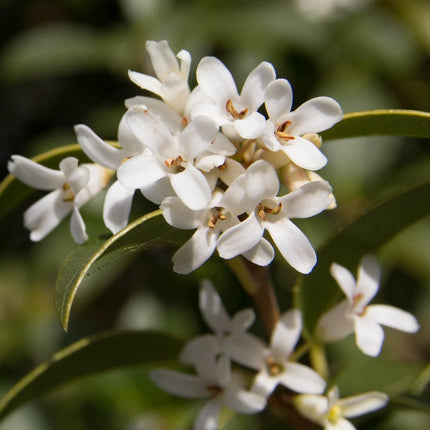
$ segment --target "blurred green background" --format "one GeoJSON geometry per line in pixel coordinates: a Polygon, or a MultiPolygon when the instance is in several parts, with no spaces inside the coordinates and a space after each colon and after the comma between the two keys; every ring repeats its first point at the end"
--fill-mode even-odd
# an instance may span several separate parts
{"type": "MultiPolygon", "coordinates": [[[[174,53],[186,48],[193,56],[192,86],[196,64],[203,55],[216,55],[232,70],[239,88],[249,71],[264,59],[274,64],[278,77],[289,78],[294,90],[295,106],[314,96],[327,95],[339,101],[345,112],[385,108],[398,108],[430,111],[430,3],[426,0],[385,0],[346,2],[307,0],[218,0],[0,0],[0,102],[1,106],[0,147],[1,178],[7,174],[6,164],[11,154],[32,156],[51,148],[76,142],[72,126],[83,122],[105,139],[115,140],[118,123],[125,110],[123,100],[143,92],[128,80],[127,69],[152,74],[144,41],[167,39],[174,53]],[[330,3],[342,5],[329,10],[323,8],[330,3]]],[[[215,258],[189,277],[177,276],[171,272],[170,249],[158,247],[140,258],[122,261],[91,278],[80,291],[72,312],[70,330],[66,335],[57,321],[53,304],[54,281],[60,263],[74,245],[64,224],[41,243],[32,244],[22,226],[23,206],[3,220],[0,230],[0,394],[4,393],[20,378],[59,349],[80,338],[114,328],[161,328],[185,339],[205,329],[197,310],[198,281],[203,276],[211,277],[232,312],[250,304],[227,269],[215,258]]],[[[176,401],[155,389],[147,378],[145,369],[132,369],[85,380],[20,409],[0,425],[5,430],[97,429],[158,430],[190,426],[200,403],[176,401]]],[[[330,162],[320,174],[332,183],[339,209],[301,225],[317,246],[336,227],[371,202],[395,190],[430,177],[430,145],[424,139],[376,138],[328,142],[322,147],[330,162]]],[[[430,300],[430,223],[428,218],[403,233],[379,253],[385,269],[382,293],[377,298],[416,313],[423,328],[413,338],[389,331],[384,351],[402,362],[422,364],[430,360],[430,300]]],[[[430,415],[403,407],[393,407],[369,420],[364,420],[362,428],[428,430],[430,415]]],[[[277,261],[273,270],[281,301],[287,306],[294,274],[277,261]]],[[[84,211],[90,234],[100,232],[100,199],[84,211]]],[[[233,419],[225,429],[254,429],[254,419],[233,419]]],[[[341,360],[352,360],[353,345],[345,341],[337,352],[341,360]]],[[[255,424],[255,428],[280,428],[265,421],[255,424]]],[[[379,370],[366,379],[376,381],[379,370]]],[[[427,390],[422,398],[428,402],[430,395],[427,390]]]]}

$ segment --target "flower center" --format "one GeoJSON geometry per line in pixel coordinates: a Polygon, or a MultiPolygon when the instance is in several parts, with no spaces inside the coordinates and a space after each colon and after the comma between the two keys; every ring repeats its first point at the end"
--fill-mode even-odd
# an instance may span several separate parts
{"type": "Polygon", "coordinates": [[[279,363],[272,357],[268,357],[266,360],[267,371],[270,376],[276,376],[283,372],[284,370],[284,366],[280,363],[279,363]]]}
{"type": "Polygon", "coordinates": [[[234,119],[242,119],[246,116],[248,112],[248,108],[246,108],[240,111],[237,111],[233,104],[232,100],[230,98],[226,103],[226,111],[231,114],[234,119]]]}
{"type": "Polygon", "coordinates": [[[63,184],[62,188],[64,192],[64,194],[62,200],[65,202],[70,202],[74,201],[75,196],[69,184],[67,182],[63,184]]]}
{"type": "Polygon", "coordinates": [[[221,221],[226,219],[226,216],[222,213],[220,209],[216,209],[216,213],[213,214],[209,219],[208,224],[207,224],[210,229],[214,229],[216,224],[219,221],[217,220],[221,220],[221,221]]]}
{"type": "Polygon", "coordinates": [[[279,138],[284,143],[295,139],[295,137],[291,135],[286,132],[287,128],[292,124],[292,122],[288,120],[286,120],[279,126],[275,132],[275,136],[279,138]]]}
{"type": "Polygon", "coordinates": [[[171,167],[175,167],[179,170],[178,171],[184,170],[181,165],[181,164],[183,161],[183,159],[181,155],[180,155],[175,158],[169,159],[164,160],[165,165],[169,168],[171,167]]]}
{"type": "Polygon", "coordinates": [[[280,213],[282,208],[282,203],[278,203],[278,205],[273,208],[270,207],[262,204],[263,203],[261,203],[256,206],[257,214],[264,222],[266,219],[266,214],[276,215],[280,213]]]}
{"type": "Polygon", "coordinates": [[[210,385],[206,387],[206,390],[209,392],[210,396],[210,397],[214,397],[221,393],[223,390],[223,388],[219,386],[214,384],[215,385],[210,385]]]}
{"type": "Polygon", "coordinates": [[[341,416],[342,416],[341,411],[341,409],[339,405],[334,405],[330,410],[327,415],[327,418],[331,424],[336,424],[341,416]]]}

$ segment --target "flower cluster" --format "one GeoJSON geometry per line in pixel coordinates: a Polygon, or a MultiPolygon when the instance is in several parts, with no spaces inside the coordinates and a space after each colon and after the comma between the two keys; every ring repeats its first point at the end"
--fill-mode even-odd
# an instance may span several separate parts
{"type": "MultiPolygon", "coordinates": [[[[266,229],[285,260],[300,273],[309,273],[316,262],[316,254],[309,240],[290,219],[311,217],[335,205],[330,185],[314,172],[326,165],[327,159],[320,150],[321,138],[316,134],[331,127],[343,117],[339,103],[328,97],[315,97],[292,111],[292,90],[288,80],[276,78],[274,67],[269,62],[262,62],[248,74],[240,93],[231,74],[221,61],[214,57],[203,57],[196,68],[197,86],[191,90],[188,83],[191,64],[191,55],[183,49],[175,56],[166,42],[147,41],[147,48],[156,77],[132,71],[128,75],[134,83],[158,97],[138,96],[126,101],[127,110],[120,122],[118,132],[118,147],[104,141],[85,125],[77,125],[75,129],[81,149],[96,165],[116,172],[116,179],[107,190],[103,211],[104,224],[115,234],[127,225],[134,193],[138,190],[149,200],[160,206],[165,220],[176,228],[194,230],[194,234],[173,256],[174,271],[187,274],[199,267],[217,250],[221,258],[230,259],[239,255],[260,266],[268,265],[274,257],[273,245],[263,237],[266,229]],[[287,194],[279,195],[281,185],[286,186],[287,194]],[[282,184],[275,169],[282,169],[282,184]]],[[[56,209],[62,205],[64,197],[38,213],[38,222],[25,222],[34,240],[42,238],[57,224],[56,209]],[[39,224],[50,225],[43,230],[39,224]]],[[[34,168],[23,174],[24,168],[15,168],[23,159],[15,159],[9,170],[23,181],[46,174],[34,168]]],[[[81,244],[87,237],[73,233],[75,240],[81,244]]],[[[74,208],[74,221],[77,216],[74,208]]]]}
{"type": "Polygon", "coordinates": [[[241,310],[231,318],[227,313],[216,291],[209,281],[203,281],[200,293],[200,308],[203,318],[214,333],[198,336],[186,344],[179,358],[182,364],[194,366],[196,375],[165,369],[157,369],[151,372],[151,378],[158,387],[172,394],[189,398],[209,398],[208,402],[202,408],[195,421],[194,430],[216,430],[218,426],[218,416],[223,406],[243,414],[254,414],[262,411],[266,406],[268,398],[279,384],[293,392],[293,404],[304,417],[330,430],[355,429],[344,417],[354,417],[383,407],[388,401],[388,397],[385,393],[371,392],[339,400],[339,392],[336,386],[328,391],[327,396],[322,395],[326,387],[326,382],[315,370],[298,362],[293,354],[302,332],[302,320],[300,311],[296,309],[289,310],[282,315],[272,332],[269,345],[259,338],[247,331],[254,321],[254,312],[250,309],[241,310]],[[246,385],[243,373],[243,367],[255,372],[252,381],[246,385]],[[237,367],[232,371],[232,363],[237,367]]]}

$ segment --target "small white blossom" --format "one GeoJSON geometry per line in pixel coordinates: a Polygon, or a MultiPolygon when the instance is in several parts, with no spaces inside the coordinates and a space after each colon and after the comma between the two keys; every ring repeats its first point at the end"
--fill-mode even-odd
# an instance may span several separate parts
{"type": "Polygon", "coordinates": [[[357,345],[362,352],[370,356],[377,356],[380,352],[384,338],[384,332],[381,325],[412,333],[418,331],[419,325],[415,317],[410,313],[389,305],[369,305],[379,288],[381,268],[375,257],[368,255],[363,257],[359,266],[357,281],[349,270],[339,264],[333,263],[330,270],[332,275],[347,298],[322,315],[318,323],[316,335],[322,340],[328,342],[340,340],[354,332],[357,345]]]}
{"type": "Polygon", "coordinates": [[[264,101],[264,92],[267,86],[275,77],[274,67],[270,63],[264,62],[260,63],[248,76],[239,95],[233,78],[230,72],[221,61],[214,57],[204,57],[200,62],[196,71],[198,88],[208,98],[207,102],[194,103],[191,112],[192,118],[202,115],[212,117],[222,129],[225,135],[232,140],[255,139],[260,135],[264,127],[265,117],[257,111],[264,101]]]}
{"type": "Polygon", "coordinates": [[[205,208],[211,200],[211,190],[205,177],[201,171],[194,166],[194,159],[209,149],[218,132],[217,126],[211,119],[201,117],[193,121],[180,132],[174,132],[157,116],[152,114],[145,108],[135,107],[126,113],[126,120],[132,131],[142,144],[151,151],[136,155],[125,161],[117,170],[118,179],[123,186],[136,189],[151,187],[163,178],[168,178],[173,189],[182,202],[192,210],[200,210],[205,208]]]}
{"type": "Polygon", "coordinates": [[[201,348],[196,350],[195,365],[198,375],[192,375],[165,369],[157,369],[151,372],[151,378],[157,386],[171,394],[188,398],[209,398],[208,402],[201,408],[194,425],[194,430],[218,430],[218,417],[222,407],[226,406],[236,412],[247,414],[253,414],[262,411],[266,405],[266,399],[258,394],[248,391],[244,387],[239,374],[231,372],[230,361],[225,355],[217,359],[215,353],[216,348],[209,337],[200,343],[201,348]]]}
{"type": "Polygon", "coordinates": [[[8,170],[22,182],[34,188],[52,191],[27,209],[24,214],[24,226],[30,230],[30,240],[35,241],[40,241],[48,234],[71,212],[70,228],[72,236],[76,243],[81,244],[88,239],[84,222],[78,209],[96,196],[105,186],[109,177],[105,168],[95,164],[85,164],[78,167],[78,160],[73,157],[67,157],[60,162],[60,170],[50,169],[22,156],[14,155],[8,165],[8,170]]]}
{"type": "Polygon", "coordinates": [[[241,354],[236,354],[236,360],[242,364],[258,371],[251,389],[254,392],[266,397],[274,391],[278,384],[280,384],[294,391],[301,393],[320,394],[324,391],[326,384],[323,378],[311,368],[299,363],[295,362],[289,360],[300,337],[302,330],[302,320],[301,311],[294,309],[284,313],[276,325],[271,336],[270,345],[271,346],[267,347],[257,342],[248,342],[240,346],[241,354]]]}
{"type": "Polygon", "coordinates": [[[202,316],[209,327],[213,330],[214,334],[199,336],[188,342],[181,354],[180,360],[184,363],[189,364],[195,364],[196,355],[195,350],[201,348],[201,342],[207,342],[203,339],[211,338],[215,346],[215,353],[224,355],[236,361],[236,354],[242,355],[241,346],[250,342],[260,342],[258,338],[246,331],[253,323],[255,319],[255,312],[250,308],[241,310],[232,317],[229,316],[218,294],[212,284],[209,280],[203,280],[201,285],[199,297],[199,305],[202,316]]]}
{"type": "Polygon", "coordinates": [[[176,57],[170,48],[167,41],[164,40],[159,42],[151,41],[146,41],[146,48],[150,56],[153,68],[157,78],[144,74],[132,71],[129,71],[129,77],[136,85],[161,97],[163,101],[177,112],[183,114],[188,99],[190,95],[190,89],[188,83],[188,79],[191,63],[191,57],[189,52],[185,50],[181,50],[176,57]]]}
{"type": "Polygon", "coordinates": [[[309,170],[317,170],[323,168],[327,161],[326,157],[312,141],[306,138],[306,135],[320,132],[331,127],[342,119],[342,111],[340,106],[334,99],[327,97],[317,97],[306,102],[291,112],[292,102],[292,89],[290,83],[285,79],[276,79],[267,86],[265,93],[265,105],[269,118],[266,122],[261,139],[265,147],[272,151],[283,151],[296,165],[309,170]]]}
{"type": "Polygon", "coordinates": [[[308,419],[324,428],[324,430],[355,430],[355,427],[345,418],[351,418],[375,411],[385,406],[389,400],[388,396],[384,393],[374,391],[339,399],[339,391],[337,387],[333,387],[326,395],[328,396],[303,394],[295,397],[294,404],[299,413],[308,419]]]}
{"type": "MultiPolygon", "coordinates": [[[[271,246],[263,237],[264,229],[268,230],[274,242],[286,261],[297,270],[302,273],[309,273],[312,269],[316,262],[316,254],[310,242],[301,230],[292,222],[289,218],[306,218],[316,215],[328,207],[332,202],[330,197],[331,189],[327,182],[321,181],[309,183],[286,195],[278,197],[279,181],[276,171],[269,163],[263,160],[259,160],[254,163],[241,175],[234,181],[224,194],[221,204],[236,216],[246,213],[248,217],[240,223],[225,231],[219,238],[217,247],[221,258],[229,259],[241,254],[243,255],[259,244],[267,249],[267,255],[269,255],[271,246]]],[[[253,263],[259,263],[247,256],[253,263]]],[[[266,260],[265,264],[269,264],[271,260],[266,260]]],[[[273,259],[273,249],[271,253],[273,259]]]]}

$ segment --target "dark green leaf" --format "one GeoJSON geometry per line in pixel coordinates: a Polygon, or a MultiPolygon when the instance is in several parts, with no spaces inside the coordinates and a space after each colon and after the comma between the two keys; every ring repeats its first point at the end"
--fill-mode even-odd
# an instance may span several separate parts
{"type": "Polygon", "coordinates": [[[175,229],[168,225],[161,215],[160,209],[139,218],[106,241],[100,240],[90,241],[86,244],[75,248],[68,256],[60,268],[57,278],[55,296],[55,305],[59,319],[63,327],[67,329],[72,304],[78,288],[91,270],[96,270],[123,256],[141,252],[158,243],[165,243],[178,246],[183,243],[187,235],[187,231],[175,229]]]}
{"type": "Polygon", "coordinates": [[[300,305],[304,312],[305,324],[311,334],[319,316],[332,305],[341,295],[340,290],[331,277],[329,271],[330,266],[334,261],[348,268],[355,274],[360,259],[364,254],[374,252],[401,231],[426,216],[430,214],[430,182],[425,182],[388,198],[366,210],[348,225],[342,228],[323,246],[318,251],[318,263],[314,270],[308,275],[302,278],[298,296],[300,305]]]}
{"type": "Polygon", "coordinates": [[[18,382],[4,397],[0,402],[0,420],[20,406],[27,402],[35,399],[65,385],[87,376],[128,366],[137,366],[145,364],[158,363],[162,361],[176,359],[182,346],[181,341],[166,334],[149,331],[126,331],[122,332],[111,332],[83,339],[56,353],[51,359],[40,365],[18,382]]]}
{"type": "Polygon", "coordinates": [[[344,115],[343,119],[330,129],[321,134],[324,140],[328,140],[377,135],[381,136],[385,135],[430,138],[430,113],[410,110],[378,110],[348,113],[344,115]]]}

